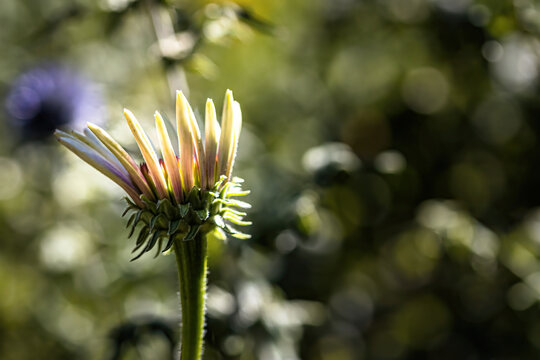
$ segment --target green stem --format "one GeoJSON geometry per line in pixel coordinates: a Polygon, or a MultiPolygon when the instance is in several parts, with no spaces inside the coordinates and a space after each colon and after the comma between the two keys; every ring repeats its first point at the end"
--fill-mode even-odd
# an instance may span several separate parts
{"type": "Polygon", "coordinates": [[[180,360],[197,360],[201,359],[203,346],[204,318],[206,309],[205,306],[207,274],[207,250],[206,237],[200,233],[194,239],[184,242],[180,236],[174,241],[174,250],[176,255],[178,270],[180,281],[180,291],[182,318],[181,339],[180,360]]]}

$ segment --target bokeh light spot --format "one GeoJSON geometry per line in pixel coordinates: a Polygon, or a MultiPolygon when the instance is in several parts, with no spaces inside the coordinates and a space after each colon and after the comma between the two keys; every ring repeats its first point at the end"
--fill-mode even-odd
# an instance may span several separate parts
{"type": "Polygon", "coordinates": [[[402,89],[403,101],[413,110],[422,114],[432,114],[440,110],[446,105],[449,91],[449,85],[444,75],[438,69],[426,67],[427,68],[418,68],[410,71],[407,75],[404,81],[402,89]]]}

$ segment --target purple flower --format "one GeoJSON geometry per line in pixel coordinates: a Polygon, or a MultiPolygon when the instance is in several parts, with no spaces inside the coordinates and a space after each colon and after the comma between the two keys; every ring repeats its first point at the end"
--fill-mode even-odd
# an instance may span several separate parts
{"type": "Polygon", "coordinates": [[[19,76],[14,82],[5,100],[5,106],[10,124],[19,131],[21,137],[26,140],[43,140],[49,137],[56,128],[63,127],[78,130],[82,130],[88,121],[101,123],[102,113],[102,101],[99,90],[96,85],[90,82],[79,74],[70,69],[57,64],[47,64],[33,68],[19,76]]]}

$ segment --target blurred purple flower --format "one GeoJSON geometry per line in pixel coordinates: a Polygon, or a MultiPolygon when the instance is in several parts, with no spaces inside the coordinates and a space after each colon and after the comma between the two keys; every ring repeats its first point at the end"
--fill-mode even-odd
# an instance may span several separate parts
{"type": "Polygon", "coordinates": [[[88,121],[96,123],[102,122],[102,98],[97,85],[92,83],[79,74],[72,70],[57,64],[46,64],[32,69],[20,75],[14,82],[6,98],[5,104],[9,120],[12,126],[19,130],[21,137],[26,140],[42,140],[52,135],[55,129],[64,127],[76,130],[82,130],[88,121]]]}

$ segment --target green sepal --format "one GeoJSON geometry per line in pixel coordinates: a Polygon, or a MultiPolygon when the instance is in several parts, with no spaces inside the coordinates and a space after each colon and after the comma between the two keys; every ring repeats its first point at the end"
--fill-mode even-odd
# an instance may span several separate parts
{"type": "Polygon", "coordinates": [[[214,200],[214,203],[220,203],[227,206],[231,206],[243,208],[247,209],[251,208],[251,205],[249,203],[238,200],[224,199],[220,199],[222,198],[214,200]]]}
{"type": "Polygon", "coordinates": [[[194,211],[199,220],[203,222],[207,220],[210,214],[208,209],[204,208],[206,209],[196,210],[194,211]]]}
{"type": "Polygon", "coordinates": [[[132,236],[137,226],[137,222],[134,222],[132,225],[128,235],[128,239],[130,239],[132,236]]]}
{"type": "Polygon", "coordinates": [[[193,240],[195,236],[196,236],[200,229],[200,226],[198,225],[191,225],[187,233],[183,239],[183,241],[188,241],[193,240]]]}
{"type": "Polygon", "coordinates": [[[136,256],[131,259],[130,258],[130,262],[137,260],[139,258],[146,252],[144,248],[143,250],[140,251],[136,256]]]}
{"type": "Polygon", "coordinates": [[[227,179],[227,177],[225,175],[221,175],[220,177],[214,186],[213,189],[217,190],[219,192],[221,189],[221,187],[227,179]]]}
{"type": "Polygon", "coordinates": [[[213,221],[215,225],[221,228],[223,228],[225,227],[225,223],[223,217],[219,215],[215,215],[214,217],[213,215],[213,221]]]}
{"type": "Polygon", "coordinates": [[[136,215],[135,213],[131,215],[126,225],[126,228],[130,227],[130,226],[133,222],[135,220],[137,213],[136,215]]]}
{"type": "Polygon", "coordinates": [[[237,190],[233,189],[233,190],[227,193],[226,197],[229,198],[234,196],[237,197],[242,196],[246,196],[250,194],[252,192],[249,190],[242,191],[242,190],[238,188],[240,190],[237,190]]]}
{"type": "Polygon", "coordinates": [[[168,199],[160,199],[157,203],[156,211],[157,213],[161,213],[164,212],[164,208],[169,201],[168,199]]]}
{"type": "Polygon", "coordinates": [[[162,237],[159,237],[158,241],[157,250],[154,256],[154,258],[156,258],[160,255],[162,247],[163,240],[162,237]]]}
{"type": "Polygon", "coordinates": [[[152,232],[155,230],[155,226],[157,222],[159,217],[160,217],[160,215],[156,215],[152,217],[152,220],[151,218],[149,225],[151,233],[152,232]]]}
{"type": "Polygon", "coordinates": [[[140,231],[138,235],[135,248],[132,250],[132,254],[133,253],[139,249],[145,242],[149,234],[149,231],[147,225],[140,230],[140,231]]]}
{"type": "Polygon", "coordinates": [[[247,226],[252,224],[252,222],[250,221],[245,221],[240,218],[240,217],[233,215],[229,213],[230,214],[225,214],[223,218],[237,225],[243,226],[247,226]]]}
{"type": "Polygon", "coordinates": [[[227,223],[223,229],[225,232],[236,238],[241,239],[247,239],[251,238],[251,235],[243,233],[237,230],[228,224],[227,223]]]}
{"type": "Polygon", "coordinates": [[[147,226],[144,226],[140,231],[137,238],[136,245],[139,246],[144,243],[150,232],[147,226]]]}
{"type": "Polygon", "coordinates": [[[152,213],[156,213],[157,211],[157,207],[155,202],[148,199],[145,195],[141,195],[141,200],[146,204],[148,208],[152,213]]]}
{"type": "Polygon", "coordinates": [[[163,211],[166,216],[170,219],[173,219],[178,218],[178,212],[177,208],[173,205],[171,201],[168,200],[164,205],[163,207],[163,211]]]}
{"type": "Polygon", "coordinates": [[[217,192],[211,191],[207,191],[209,192],[205,193],[215,198],[218,198],[219,197],[219,193],[217,192]]]}
{"type": "Polygon", "coordinates": [[[229,182],[228,182],[224,184],[220,192],[219,197],[223,199],[226,198],[230,188],[234,186],[234,185],[229,182]]]}
{"type": "Polygon", "coordinates": [[[183,218],[186,216],[189,211],[190,207],[190,203],[185,203],[187,204],[182,204],[178,205],[178,208],[180,213],[180,217],[183,218]]]}
{"type": "Polygon", "coordinates": [[[169,222],[163,214],[156,214],[150,221],[150,230],[152,231],[156,230],[156,226],[157,224],[157,228],[162,229],[168,228],[168,224],[169,222]]]}
{"type": "Polygon", "coordinates": [[[222,214],[231,213],[239,217],[242,217],[247,215],[247,213],[246,212],[242,212],[235,209],[228,207],[230,208],[225,208],[222,212],[222,214]]]}
{"type": "Polygon", "coordinates": [[[129,261],[134,261],[141,257],[144,253],[150,251],[154,246],[160,235],[160,234],[157,230],[152,236],[144,248],[139,252],[140,253],[129,261]]]}
{"type": "Polygon", "coordinates": [[[251,237],[251,235],[245,233],[239,232],[235,232],[237,233],[231,233],[231,236],[235,237],[235,238],[243,240],[250,239],[251,237]]]}
{"type": "Polygon", "coordinates": [[[141,210],[141,219],[144,223],[148,225],[153,217],[154,217],[153,213],[147,210],[141,210]]]}
{"type": "Polygon", "coordinates": [[[134,208],[138,208],[138,206],[127,197],[124,197],[124,199],[127,203],[128,205],[126,206],[134,208]]]}
{"type": "Polygon", "coordinates": [[[189,202],[193,208],[200,208],[202,204],[202,202],[200,196],[200,190],[198,187],[194,186],[190,191],[187,197],[188,204],[189,202]]]}
{"type": "Polygon", "coordinates": [[[123,217],[130,211],[135,211],[139,210],[139,208],[135,206],[128,205],[123,212],[121,216],[123,217]]]}
{"type": "Polygon", "coordinates": [[[144,211],[140,210],[135,214],[135,218],[133,222],[129,233],[128,238],[131,238],[135,230],[135,229],[139,222],[142,214],[143,212],[144,211]]]}
{"type": "Polygon", "coordinates": [[[161,235],[160,232],[157,231],[153,233],[152,236],[148,242],[146,246],[142,252],[139,256],[146,252],[150,251],[154,246],[161,235]]]}
{"type": "Polygon", "coordinates": [[[167,235],[171,236],[172,235],[179,229],[181,220],[179,219],[173,221],[169,221],[169,226],[167,235]]]}
{"type": "Polygon", "coordinates": [[[174,243],[175,236],[169,236],[169,239],[165,247],[162,252],[163,253],[165,253],[170,250],[172,246],[174,243]]]}

